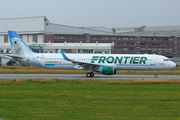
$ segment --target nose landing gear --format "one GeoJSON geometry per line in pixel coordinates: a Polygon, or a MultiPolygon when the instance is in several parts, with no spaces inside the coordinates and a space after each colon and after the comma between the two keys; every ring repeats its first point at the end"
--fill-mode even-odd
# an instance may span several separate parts
{"type": "Polygon", "coordinates": [[[156,69],[154,72],[154,78],[158,78],[158,75],[156,69]]]}
{"type": "Polygon", "coordinates": [[[92,72],[88,72],[86,75],[86,77],[94,77],[94,73],[92,72]]]}

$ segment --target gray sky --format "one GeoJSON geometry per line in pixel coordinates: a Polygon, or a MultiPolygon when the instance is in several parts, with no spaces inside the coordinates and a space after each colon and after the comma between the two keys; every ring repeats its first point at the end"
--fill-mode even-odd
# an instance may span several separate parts
{"type": "Polygon", "coordinates": [[[137,27],[145,25],[148,26],[167,26],[180,25],[180,0],[0,0],[0,19],[5,18],[29,17],[40,16],[46,16],[51,23],[55,23],[60,24],[72,26],[83,27],[101,26],[108,27],[137,27]]]}

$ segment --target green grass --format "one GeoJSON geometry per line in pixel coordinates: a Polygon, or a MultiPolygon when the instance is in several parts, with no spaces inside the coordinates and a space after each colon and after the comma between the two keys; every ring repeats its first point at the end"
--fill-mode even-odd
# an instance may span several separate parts
{"type": "Polygon", "coordinates": [[[11,79],[7,80],[0,80],[0,118],[7,120],[60,120],[58,119],[69,120],[77,119],[84,120],[107,120],[111,119],[116,120],[130,120],[134,119],[138,120],[151,119],[157,120],[172,119],[180,119],[180,79],[172,80],[169,79],[165,80],[160,79],[154,80],[149,79],[135,80],[130,79],[114,80],[70,80],[48,79],[50,80],[42,79],[26,79],[22,80],[16,79],[11,79]]]}

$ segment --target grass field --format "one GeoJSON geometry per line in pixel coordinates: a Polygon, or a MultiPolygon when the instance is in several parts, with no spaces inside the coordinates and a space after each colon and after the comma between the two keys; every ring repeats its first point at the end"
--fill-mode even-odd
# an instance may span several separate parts
{"type": "Polygon", "coordinates": [[[130,120],[134,119],[139,120],[149,119],[158,120],[166,120],[164,119],[179,120],[180,118],[180,79],[167,80],[158,79],[154,80],[148,79],[127,80],[129,79],[113,80],[78,80],[40,79],[10,79],[8,80],[0,80],[0,118],[7,120],[60,120],[58,119],[69,120],[77,119],[84,120],[107,120],[111,119],[116,120],[130,120]]]}
{"type": "MultiPolygon", "coordinates": [[[[20,74],[18,73],[23,74],[31,74],[35,73],[38,74],[36,73],[43,74],[86,74],[87,72],[88,71],[78,70],[61,70],[47,69],[41,68],[30,66],[0,66],[0,74],[11,74],[9,73],[20,74]]],[[[120,70],[122,71],[117,71],[117,74],[154,74],[154,71],[134,71],[120,70]]],[[[169,74],[174,75],[180,75],[180,67],[176,67],[176,68],[169,70],[162,71],[158,71],[158,74],[163,75],[163,74],[165,75],[169,74]]]]}

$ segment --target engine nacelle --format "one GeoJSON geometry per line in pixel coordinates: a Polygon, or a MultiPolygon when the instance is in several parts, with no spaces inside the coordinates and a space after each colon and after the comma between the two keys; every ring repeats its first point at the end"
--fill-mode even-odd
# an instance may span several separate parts
{"type": "Polygon", "coordinates": [[[99,70],[101,74],[110,75],[116,74],[116,71],[113,66],[100,66],[100,70],[99,70]]]}

